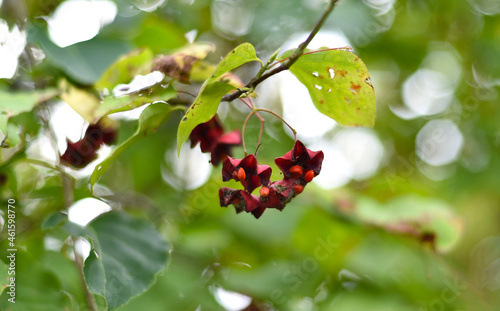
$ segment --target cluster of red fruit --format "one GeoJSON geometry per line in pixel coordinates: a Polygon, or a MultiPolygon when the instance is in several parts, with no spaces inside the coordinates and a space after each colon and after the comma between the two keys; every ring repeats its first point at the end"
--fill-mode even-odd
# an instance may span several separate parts
{"type": "Polygon", "coordinates": [[[270,182],[271,172],[271,168],[266,165],[258,165],[257,160],[253,154],[248,155],[242,159],[226,158],[223,163],[222,173],[223,181],[228,181],[232,179],[240,182],[243,186],[244,190],[234,189],[223,187],[219,190],[220,205],[224,207],[231,205],[235,207],[237,213],[244,211],[251,213],[257,218],[261,216],[266,208],[275,208],[281,210],[296,196],[302,192],[307,184],[312,181],[314,177],[320,173],[324,155],[322,151],[312,151],[306,148],[303,143],[297,140],[292,149],[283,156],[275,159],[275,163],[285,176],[282,180],[270,182]],[[259,192],[260,196],[253,195],[252,192],[261,185],[259,192]]]}
{"type": "Polygon", "coordinates": [[[68,140],[67,141],[67,149],[60,159],[61,163],[78,168],[82,168],[84,167],[97,158],[97,151],[103,143],[109,145],[115,142],[116,138],[116,131],[114,127],[105,125],[100,122],[97,123],[89,125],[82,139],[74,143],[68,140]]]}

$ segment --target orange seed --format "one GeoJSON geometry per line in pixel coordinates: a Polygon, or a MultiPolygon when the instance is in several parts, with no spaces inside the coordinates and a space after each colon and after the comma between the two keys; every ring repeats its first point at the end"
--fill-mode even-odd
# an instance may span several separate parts
{"type": "Polygon", "coordinates": [[[291,176],[295,179],[299,178],[303,174],[303,170],[301,166],[295,165],[289,169],[289,172],[293,175],[291,176]]]}
{"type": "Polygon", "coordinates": [[[307,183],[311,182],[315,176],[315,174],[313,170],[310,170],[305,174],[304,179],[307,183]]]}
{"type": "Polygon", "coordinates": [[[259,192],[261,196],[261,197],[266,198],[269,194],[269,188],[264,186],[259,190],[259,192]]]}
{"type": "Polygon", "coordinates": [[[243,168],[240,167],[238,171],[237,176],[239,181],[244,181],[246,177],[246,174],[243,168]]]}
{"type": "Polygon", "coordinates": [[[293,188],[293,192],[294,190],[295,194],[299,194],[304,190],[304,186],[300,185],[294,185],[293,188]]]}

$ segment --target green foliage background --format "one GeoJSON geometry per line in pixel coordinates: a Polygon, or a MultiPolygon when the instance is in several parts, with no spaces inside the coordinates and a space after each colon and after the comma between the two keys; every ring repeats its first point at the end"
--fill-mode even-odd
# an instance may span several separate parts
{"type": "MultiPolygon", "coordinates": [[[[374,129],[388,151],[382,167],[374,177],[328,191],[311,185],[282,211],[267,211],[260,220],[219,207],[218,190],[222,185],[219,168],[214,169],[208,182],[195,190],[178,190],[163,182],[161,169],[166,152],[176,151],[176,130],[183,114],[172,110],[169,121],[119,154],[98,182],[112,192],[98,197],[138,220],[146,219],[168,242],[158,238],[158,245],[169,248],[167,268],[158,275],[153,286],[119,310],[221,310],[213,294],[219,287],[253,297],[252,310],[471,310],[497,310],[500,305],[500,190],[500,114],[498,92],[500,61],[500,11],[496,2],[487,0],[395,1],[392,10],[381,15],[364,1],[342,0],[322,29],[342,29],[372,74],[377,96],[377,117],[374,129]],[[425,58],[437,46],[453,47],[461,60],[462,71],[455,94],[456,101],[440,115],[404,120],[395,115],[388,106],[402,105],[402,83],[419,68],[425,58]],[[446,167],[454,172],[444,180],[432,181],[419,169],[415,149],[416,134],[427,121],[442,118],[453,120],[464,134],[465,145],[458,161],[446,167]],[[488,164],[474,170],[470,164],[485,156],[488,164]]],[[[167,53],[186,44],[185,33],[196,28],[199,42],[210,41],[218,48],[207,59],[215,63],[240,43],[251,42],[261,60],[275,51],[295,32],[309,32],[322,12],[322,5],[315,7],[308,1],[249,1],[171,0],[153,13],[144,12],[131,16],[120,15],[95,38],[63,49],[53,44],[47,36],[45,23],[36,17],[49,14],[58,4],[29,0],[18,4],[26,9],[28,42],[44,50],[47,58],[30,72],[25,55],[21,57],[19,73],[13,80],[0,80],[0,96],[17,92],[28,99],[42,95],[32,93],[28,85],[51,92],[62,77],[77,85],[94,84],[115,60],[136,48],[147,47],[155,54],[167,53]],[[248,34],[238,36],[225,33],[212,24],[212,17],[223,3],[231,3],[254,20],[248,34]]],[[[59,213],[66,210],[60,173],[26,161],[26,146],[1,149],[0,172],[6,179],[0,189],[4,222],[6,218],[7,199],[15,197],[17,210],[17,304],[8,304],[5,285],[0,300],[0,310],[88,310],[78,271],[69,254],[68,234],[92,236],[69,227],[59,213]],[[48,250],[43,244],[47,236],[65,243],[60,251],[48,250]]],[[[265,133],[259,153],[259,163],[274,165],[274,158],[287,152],[293,143],[276,120],[270,118],[265,125],[273,129],[273,138],[265,133]]],[[[40,135],[39,110],[28,110],[8,121],[23,125],[24,138],[40,135]]],[[[6,281],[8,238],[5,225],[1,232],[0,275],[6,281]]],[[[74,201],[91,196],[89,178],[75,180],[74,201]]],[[[224,122],[226,129],[239,128],[246,114],[233,107],[224,122]]],[[[137,121],[122,121],[119,134],[120,143],[138,132],[137,121]]],[[[20,17],[18,11],[4,1],[1,17],[12,24],[20,17]]],[[[255,68],[249,66],[236,71],[246,82],[255,68]]],[[[256,121],[248,130],[249,142],[259,134],[256,121]]],[[[108,304],[96,295],[98,309],[106,309],[108,304]]],[[[119,10],[135,4],[130,1],[118,1],[119,10]]],[[[159,250],[140,249],[146,256],[159,250]]],[[[239,147],[235,152],[240,157],[243,153],[239,147]]]]}

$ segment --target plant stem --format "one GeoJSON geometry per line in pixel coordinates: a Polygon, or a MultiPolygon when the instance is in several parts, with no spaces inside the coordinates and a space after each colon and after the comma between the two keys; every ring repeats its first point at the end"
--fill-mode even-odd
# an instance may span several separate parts
{"type": "Polygon", "coordinates": [[[60,171],[60,169],[56,167],[55,167],[48,163],[43,161],[31,158],[26,158],[18,160],[19,162],[23,162],[43,167],[57,171],[60,171]]]}
{"type": "Polygon", "coordinates": [[[73,248],[75,259],[75,263],[78,269],[79,275],[82,285],[84,288],[86,298],[88,306],[90,311],[98,311],[98,308],[93,295],[88,288],[83,271],[83,265],[84,267],[83,258],[77,253],[76,248],[76,243],[78,239],[77,237],[72,236],[73,248]]]}
{"type": "Polygon", "coordinates": [[[242,144],[245,154],[246,157],[247,153],[246,146],[245,144],[244,135],[247,123],[250,117],[254,114],[257,116],[261,123],[260,126],[259,135],[257,144],[256,149],[254,154],[257,155],[261,142],[263,131],[265,120],[258,112],[258,108],[257,110],[250,96],[248,99],[249,100],[242,98],[239,99],[248,106],[252,111],[247,117],[243,125],[242,132],[242,144]]]}
{"type": "Polygon", "coordinates": [[[257,155],[259,148],[261,145],[261,141],[263,133],[264,126],[265,120],[260,114],[256,113],[256,115],[259,119],[261,123],[260,126],[259,135],[257,144],[255,152],[255,155],[257,155]]]}
{"type": "Polygon", "coordinates": [[[291,128],[290,124],[285,121],[283,117],[273,111],[272,111],[268,109],[262,108],[259,108],[255,109],[255,112],[261,111],[266,112],[272,114],[281,120],[292,132],[294,136],[294,140],[297,140],[297,134],[296,130],[292,127],[291,128]]]}
{"type": "Polygon", "coordinates": [[[248,153],[247,152],[245,141],[245,131],[248,121],[252,115],[256,113],[257,112],[256,110],[252,110],[248,115],[245,120],[242,127],[242,145],[245,157],[248,153]]]}
{"type": "MultiPolygon", "coordinates": [[[[84,264],[82,256],[78,253],[76,249],[76,245],[78,238],[74,236],[71,237],[72,240],[74,257],[74,261],[78,271],[79,275],[85,294],[88,306],[90,311],[98,311],[97,305],[93,295],[90,291],[87,285],[83,271],[84,264]]],[[[64,168],[59,166],[58,169],[61,175],[62,180],[63,192],[64,203],[67,210],[74,202],[73,191],[73,182],[70,176],[65,172],[64,168]]]]}
{"type": "MultiPolygon", "coordinates": [[[[48,164],[38,160],[32,159],[26,159],[29,163],[43,166],[49,168],[54,168],[60,173],[62,182],[64,207],[68,210],[74,202],[74,196],[73,192],[74,184],[74,179],[66,173],[65,168],[58,164],[55,168],[48,164]]],[[[73,251],[75,259],[74,261],[78,271],[79,275],[85,294],[88,306],[90,311],[99,311],[93,295],[90,291],[86,283],[83,271],[83,259],[76,250],[75,245],[78,238],[74,236],[71,236],[73,247],[73,251]]],[[[49,123],[49,119],[41,118],[43,126],[47,132],[50,140],[58,159],[62,156],[61,155],[58,150],[56,142],[56,136],[49,123]]],[[[47,108],[47,114],[50,119],[50,113],[47,108]]]]}
{"type": "MultiPolygon", "coordinates": [[[[316,50],[303,53],[302,54],[301,56],[306,55],[323,52],[327,51],[338,50],[347,50],[352,51],[353,49],[353,48],[348,46],[344,46],[344,47],[331,48],[316,50]]],[[[286,61],[290,59],[290,57],[279,60],[278,60],[270,66],[270,68],[274,67],[276,64],[285,62],[286,61]]]]}
{"type": "MultiPolygon", "coordinates": [[[[283,63],[278,67],[260,76],[257,75],[243,88],[252,90],[256,88],[262,82],[272,76],[282,71],[288,70],[301,56],[308,45],[321,28],[328,16],[330,14],[338,0],[330,0],[329,4],[325,11],[321,17],[318,21],[306,40],[302,43],[298,47],[293,54],[287,61],[283,63]]],[[[233,93],[224,96],[221,101],[230,102],[238,98],[246,92],[248,92],[240,89],[233,93]]],[[[261,74],[260,70],[258,74],[261,74]]]]}

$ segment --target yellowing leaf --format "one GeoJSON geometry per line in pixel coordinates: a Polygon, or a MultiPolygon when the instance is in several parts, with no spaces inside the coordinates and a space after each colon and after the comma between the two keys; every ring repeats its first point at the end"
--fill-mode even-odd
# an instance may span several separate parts
{"type": "MultiPolygon", "coordinates": [[[[358,56],[351,52],[344,50],[333,50],[329,49],[302,55],[290,70],[307,89],[315,106],[319,111],[345,126],[374,126],[376,114],[375,95],[369,74],[365,65],[358,56]]],[[[284,52],[280,59],[288,58],[293,54],[294,50],[284,52]]]]}
{"type": "Polygon", "coordinates": [[[76,87],[70,84],[66,81],[62,80],[59,86],[63,91],[61,94],[61,99],[69,105],[81,116],[90,123],[94,123],[94,112],[100,104],[99,98],[93,94],[85,90],[76,87]]]}
{"type": "Polygon", "coordinates": [[[94,113],[94,120],[97,121],[102,117],[106,115],[118,112],[131,110],[141,106],[148,103],[152,103],[156,101],[167,101],[177,95],[177,93],[170,84],[167,88],[163,88],[159,86],[154,89],[153,96],[140,96],[140,94],[133,94],[120,97],[106,96],[101,103],[94,113]]]}

